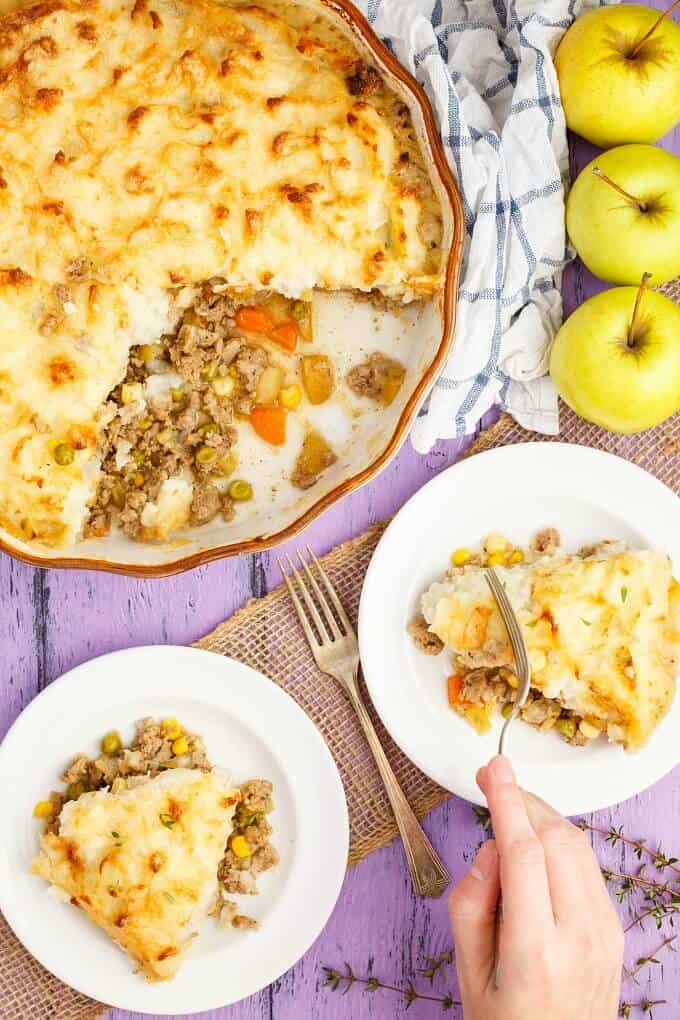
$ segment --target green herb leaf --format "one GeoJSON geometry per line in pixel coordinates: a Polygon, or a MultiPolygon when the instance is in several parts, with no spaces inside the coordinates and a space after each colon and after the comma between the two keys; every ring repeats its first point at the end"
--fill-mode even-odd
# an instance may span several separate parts
{"type": "Polygon", "coordinates": [[[482,827],[483,831],[488,831],[491,827],[491,818],[490,813],[487,808],[480,806],[473,806],[473,811],[477,823],[482,827]]]}
{"type": "Polygon", "coordinates": [[[528,628],[534,628],[540,620],[536,619],[525,624],[527,625],[524,625],[528,628]]]}
{"type": "Polygon", "coordinates": [[[176,819],[171,815],[166,813],[162,813],[158,816],[161,822],[167,829],[172,829],[176,823],[176,819]]]}
{"type": "Polygon", "coordinates": [[[583,624],[587,626],[591,626],[592,624],[592,622],[585,619],[586,618],[581,617],[580,619],[583,624]]]}
{"type": "Polygon", "coordinates": [[[163,894],[165,898],[169,903],[175,903],[175,899],[173,895],[170,893],[166,891],[165,890],[163,894]]]}
{"type": "Polygon", "coordinates": [[[111,832],[111,836],[115,839],[120,839],[120,834],[116,831],[112,830],[111,832]]]}
{"type": "Polygon", "coordinates": [[[622,586],[620,590],[621,598],[621,599],[624,604],[626,600],[628,595],[628,589],[626,586],[622,586]]]}

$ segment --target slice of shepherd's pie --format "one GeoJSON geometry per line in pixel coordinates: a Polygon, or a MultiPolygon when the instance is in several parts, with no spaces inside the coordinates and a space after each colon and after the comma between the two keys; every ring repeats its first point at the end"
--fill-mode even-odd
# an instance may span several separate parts
{"type": "Polygon", "coordinates": [[[411,630],[422,649],[431,653],[446,645],[453,653],[454,674],[448,678],[449,703],[481,733],[488,729],[497,708],[507,716],[516,697],[517,679],[513,672],[514,660],[507,634],[483,573],[484,565],[494,565],[521,623],[529,654],[532,675],[530,697],[520,717],[544,731],[554,729],[570,743],[580,745],[603,734],[632,752],[643,746],[667,711],[674,696],[680,649],[680,587],[673,577],[669,556],[661,550],[633,550],[620,543],[602,542],[575,555],[558,554],[555,542],[546,550],[537,549],[533,560],[495,535],[490,546],[506,546],[484,557],[472,556],[464,549],[453,555],[453,566],[443,581],[432,584],[422,597],[423,620],[411,630]]]}
{"type": "Polygon", "coordinates": [[[116,793],[105,790],[87,792],[65,804],[61,810],[59,833],[48,832],[41,837],[41,852],[32,865],[32,871],[46,879],[78,906],[139,964],[141,971],[150,981],[167,980],[175,975],[199,923],[215,905],[217,868],[223,857],[240,796],[225,773],[176,767],[116,793]]]}

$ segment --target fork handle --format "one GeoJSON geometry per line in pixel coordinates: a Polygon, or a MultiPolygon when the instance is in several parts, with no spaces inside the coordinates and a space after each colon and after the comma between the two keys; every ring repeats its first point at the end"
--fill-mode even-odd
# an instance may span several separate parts
{"type": "Polygon", "coordinates": [[[355,710],[382,778],[403,843],[415,891],[420,895],[435,898],[441,897],[451,882],[451,876],[427,837],[411,808],[390,765],[373,724],[359,692],[354,685],[347,692],[355,710]]]}

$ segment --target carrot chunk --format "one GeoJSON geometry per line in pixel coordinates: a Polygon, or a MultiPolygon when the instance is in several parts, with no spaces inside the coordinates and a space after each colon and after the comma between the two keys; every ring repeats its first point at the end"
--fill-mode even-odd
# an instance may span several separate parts
{"type": "Polygon", "coordinates": [[[266,335],[270,333],[274,326],[274,319],[266,308],[259,306],[242,306],[235,312],[235,322],[238,327],[249,332],[253,332],[266,335]]]}
{"type": "Polygon", "coordinates": [[[269,333],[269,338],[289,352],[294,352],[297,346],[299,331],[295,322],[291,320],[285,321],[271,329],[269,333]]]}
{"type": "Polygon", "coordinates": [[[447,694],[449,705],[453,708],[458,708],[460,696],[463,686],[463,679],[461,676],[453,674],[447,678],[447,694]]]}
{"type": "Polygon", "coordinates": [[[258,436],[271,445],[280,446],[285,443],[286,435],[286,411],[280,406],[257,406],[251,411],[250,418],[251,424],[258,436]]]}

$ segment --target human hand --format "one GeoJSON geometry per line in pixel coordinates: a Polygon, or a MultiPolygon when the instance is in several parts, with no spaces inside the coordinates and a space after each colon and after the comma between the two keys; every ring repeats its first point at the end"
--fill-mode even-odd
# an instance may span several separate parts
{"type": "Polygon", "coordinates": [[[509,759],[498,756],[478,772],[477,780],[489,806],[495,837],[482,846],[468,874],[454,887],[449,904],[465,1020],[615,1020],[618,1013],[624,938],[619,918],[607,892],[594,853],[584,833],[556,813],[548,804],[518,788],[509,759]],[[496,912],[501,888],[503,899],[503,915],[498,938],[498,980],[496,984],[496,912]]]}

